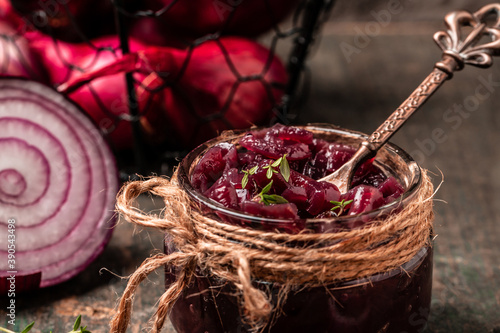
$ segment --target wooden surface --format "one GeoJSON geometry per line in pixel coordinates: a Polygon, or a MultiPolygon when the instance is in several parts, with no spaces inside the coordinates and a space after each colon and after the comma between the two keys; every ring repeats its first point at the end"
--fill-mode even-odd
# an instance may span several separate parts
{"type": "MultiPolygon", "coordinates": [[[[427,332],[500,332],[500,58],[491,69],[466,68],[443,86],[392,140],[413,155],[423,167],[434,173],[433,181],[436,186],[443,181],[435,197],[435,229],[436,233],[432,307],[427,332]]],[[[374,2],[372,8],[369,1],[350,2],[341,0],[326,24],[310,58],[311,86],[310,94],[296,123],[327,122],[365,132],[371,132],[404,100],[428,73],[440,56],[440,52],[432,40],[432,34],[443,27],[441,19],[445,13],[457,8],[483,5],[485,1],[402,1],[406,5],[400,13],[392,15],[390,24],[379,24],[369,12],[387,9],[389,1],[374,2]],[[356,46],[360,31],[378,31],[356,46]],[[347,58],[341,46],[350,44],[359,50],[347,58]]],[[[149,254],[162,249],[162,235],[148,230],[138,230],[123,221],[117,227],[111,242],[101,257],[81,274],[64,284],[17,297],[17,311],[19,327],[36,320],[35,332],[68,332],[78,314],[83,315],[82,323],[94,332],[105,332],[118,299],[127,283],[115,275],[128,276],[149,254]]],[[[154,312],[154,304],[163,291],[163,279],[159,270],[142,286],[136,298],[130,332],[138,332],[148,327],[147,320],[154,312]]],[[[147,198],[142,204],[146,210],[156,206],[147,198]]],[[[0,325],[6,326],[3,304],[0,313],[0,325]]],[[[174,332],[169,324],[163,332],[174,332]]]]}

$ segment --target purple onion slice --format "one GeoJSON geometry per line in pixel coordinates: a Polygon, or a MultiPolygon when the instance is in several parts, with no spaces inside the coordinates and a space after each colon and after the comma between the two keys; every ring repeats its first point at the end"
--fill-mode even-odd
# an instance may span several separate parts
{"type": "Polygon", "coordinates": [[[114,203],[119,184],[114,157],[96,127],[78,107],[53,89],[36,82],[18,79],[1,79],[0,84],[0,281],[0,290],[7,285],[4,280],[14,272],[20,285],[34,286],[30,281],[19,281],[19,279],[40,279],[39,286],[45,287],[65,281],[82,271],[102,252],[111,235],[114,225],[114,203]]]}

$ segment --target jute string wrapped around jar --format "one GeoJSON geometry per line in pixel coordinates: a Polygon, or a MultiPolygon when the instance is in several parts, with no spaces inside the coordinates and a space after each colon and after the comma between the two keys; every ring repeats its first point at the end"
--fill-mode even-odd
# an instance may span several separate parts
{"type": "Polygon", "coordinates": [[[355,280],[396,269],[413,258],[422,247],[430,246],[433,217],[433,186],[425,170],[422,170],[422,183],[413,200],[396,213],[371,222],[363,228],[333,233],[311,233],[289,234],[256,230],[224,223],[202,214],[176,182],[176,174],[170,180],[158,177],[142,181],[134,181],[124,185],[117,199],[117,209],[127,221],[145,227],[150,227],[169,235],[177,251],[170,254],[157,254],[147,259],[129,278],[128,284],[121,298],[117,312],[111,322],[110,332],[125,332],[129,323],[134,295],[139,285],[151,272],[166,265],[175,268],[177,273],[176,279],[159,299],[157,309],[153,319],[152,332],[158,332],[162,328],[169,311],[196,274],[202,273],[228,281],[237,288],[241,317],[255,331],[259,331],[267,325],[273,314],[279,313],[280,306],[289,292],[295,288],[308,288],[331,285],[343,281],[355,280]],[[133,205],[135,199],[144,192],[155,195],[164,199],[165,207],[160,216],[144,213],[133,205]],[[272,305],[271,296],[253,285],[251,281],[264,281],[273,283],[280,288],[278,299],[272,305]],[[301,247],[295,244],[308,244],[301,247]]]}

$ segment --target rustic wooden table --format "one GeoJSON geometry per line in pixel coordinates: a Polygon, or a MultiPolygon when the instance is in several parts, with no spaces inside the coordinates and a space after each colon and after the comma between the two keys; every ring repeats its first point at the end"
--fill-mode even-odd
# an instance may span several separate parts
{"type": "MultiPolygon", "coordinates": [[[[500,58],[490,70],[466,68],[443,86],[437,93],[392,140],[414,156],[420,164],[434,174],[433,181],[436,186],[443,181],[435,197],[435,228],[436,234],[432,305],[427,332],[500,332],[500,148],[500,58]]],[[[327,122],[365,132],[372,132],[393,109],[399,105],[428,73],[441,54],[431,37],[434,32],[443,28],[442,18],[448,11],[464,6],[473,10],[487,1],[427,1],[395,0],[374,2],[360,1],[357,5],[341,0],[326,24],[309,60],[312,82],[310,94],[296,123],[327,122]],[[399,3],[401,9],[392,11],[394,3],[399,3]]],[[[68,332],[77,315],[81,314],[85,325],[94,332],[104,332],[127,281],[116,277],[129,275],[149,254],[162,249],[162,235],[152,231],[137,229],[122,221],[117,227],[110,243],[101,257],[80,275],[61,285],[17,297],[18,329],[32,321],[37,322],[33,332],[68,332]]],[[[148,318],[154,313],[154,304],[163,291],[162,271],[158,271],[141,287],[136,299],[129,332],[138,332],[147,327],[148,318]]],[[[159,207],[146,198],[142,203],[144,209],[159,207]]],[[[3,305],[0,314],[0,326],[6,325],[3,305]]],[[[168,324],[164,332],[175,332],[168,324]]]]}

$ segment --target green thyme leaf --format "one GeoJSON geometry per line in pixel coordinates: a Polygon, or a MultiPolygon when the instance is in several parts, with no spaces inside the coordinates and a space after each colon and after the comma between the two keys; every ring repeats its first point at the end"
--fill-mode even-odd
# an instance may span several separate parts
{"type": "Polygon", "coordinates": [[[278,171],[273,168],[273,164],[276,162],[273,162],[268,165],[263,167],[263,169],[267,169],[266,176],[269,179],[271,179],[273,175],[273,173],[278,173],[278,171]]]}
{"type": "Polygon", "coordinates": [[[281,174],[288,183],[290,176],[290,169],[289,164],[286,158],[287,153],[286,155],[285,153],[284,155],[268,165],[262,168],[267,169],[266,176],[268,179],[272,179],[273,173],[278,173],[278,171],[274,168],[279,168],[281,174]]]}
{"type": "Polygon", "coordinates": [[[260,200],[259,202],[265,205],[275,204],[279,204],[288,203],[286,199],[279,195],[275,194],[266,194],[271,190],[273,182],[272,179],[261,191],[258,195],[259,198],[260,196],[260,200]]]}
{"type": "Polygon", "coordinates": [[[30,323],[28,326],[27,325],[21,333],[26,333],[30,331],[33,327],[35,323],[34,322],[30,323]]]}
{"type": "Polygon", "coordinates": [[[249,175],[253,175],[257,172],[258,168],[258,166],[254,166],[254,167],[248,170],[242,170],[242,171],[244,174],[241,184],[242,184],[242,188],[245,189],[249,179],[249,175]]]}
{"type": "Polygon", "coordinates": [[[245,190],[245,188],[248,183],[248,177],[249,177],[248,173],[245,173],[243,177],[241,182],[243,190],[244,188],[245,190]]]}
{"type": "Polygon", "coordinates": [[[290,168],[287,158],[286,160],[286,155],[288,154],[284,154],[282,158],[281,158],[282,160],[280,164],[280,170],[281,174],[287,183],[289,181],[290,177],[290,168]]]}
{"type": "Polygon", "coordinates": [[[270,165],[273,167],[278,167],[281,163],[283,158],[281,157],[275,161],[270,165]]]}
{"type": "Polygon", "coordinates": [[[262,190],[260,194],[263,195],[269,192],[272,186],[273,182],[273,180],[271,180],[270,183],[267,184],[262,190]]]}
{"type": "Polygon", "coordinates": [[[266,176],[269,179],[271,179],[273,175],[273,170],[270,166],[269,168],[268,166],[266,176]]]}
{"type": "Polygon", "coordinates": [[[342,199],[342,201],[329,201],[334,205],[336,205],[329,210],[334,211],[338,209],[337,215],[341,215],[343,212],[346,206],[352,203],[354,201],[352,200],[345,201],[345,199],[342,199]]]}
{"type": "MultiPolygon", "coordinates": [[[[84,327],[80,327],[81,321],[81,315],[79,315],[76,320],[73,326],[73,329],[68,333],[90,333],[92,332],[87,329],[87,326],[84,327]]],[[[32,322],[21,331],[20,333],[28,333],[33,327],[35,323],[36,322],[32,322]]],[[[1,327],[0,328],[0,332],[11,333],[15,333],[14,331],[1,327]]],[[[52,331],[49,332],[52,333],[52,331]]]]}
{"type": "Polygon", "coordinates": [[[281,204],[288,203],[288,201],[286,199],[279,195],[275,194],[267,195],[268,194],[263,194],[262,197],[262,202],[267,205],[272,204],[281,204]]]}
{"type": "Polygon", "coordinates": [[[76,320],[74,324],[73,329],[75,331],[80,327],[81,321],[81,315],[79,315],[76,320]]]}

